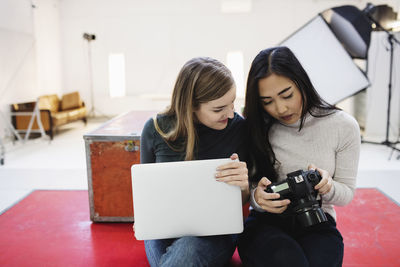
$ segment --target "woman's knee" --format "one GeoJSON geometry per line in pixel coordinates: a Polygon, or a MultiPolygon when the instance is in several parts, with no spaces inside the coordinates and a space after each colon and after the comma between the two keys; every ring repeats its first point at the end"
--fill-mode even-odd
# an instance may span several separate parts
{"type": "Polygon", "coordinates": [[[257,234],[255,234],[250,237],[245,235],[240,238],[238,248],[239,254],[245,266],[308,266],[307,260],[302,249],[294,239],[279,229],[274,230],[270,228],[268,230],[263,232],[261,229],[257,234]]]}
{"type": "Polygon", "coordinates": [[[322,241],[315,240],[316,242],[312,245],[305,246],[304,250],[309,262],[312,267],[322,266],[333,267],[341,266],[342,264],[344,252],[344,245],[342,240],[338,238],[333,237],[329,239],[327,237],[322,241]]]}
{"type": "Polygon", "coordinates": [[[161,258],[166,251],[167,247],[171,245],[173,243],[174,239],[160,239],[158,240],[145,240],[144,242],[146,255],[149,263],[151,267],[155,267],[159,266],[159,263],[161,258]]]}
{"type": "Polygon", "coordinates": [[[302,247],[310,263],[310,266],[341,266],[343,258],[344,251],[344,247],[343,240],[342,236],[335,226],[334,222],[330,224],[320,224],[316,231],[312,231],[300,238],[298,242],[302,247]]]}
{"type": "Polygon", "coordinates": [[[235,248],[233,240],[230,236],[215,236],[211,237],[182,237],[175,241],[171,246],[167,248],[167,252],[163,256],[161,260],[161,266],[223,266],[232,256],[235,248]]]}

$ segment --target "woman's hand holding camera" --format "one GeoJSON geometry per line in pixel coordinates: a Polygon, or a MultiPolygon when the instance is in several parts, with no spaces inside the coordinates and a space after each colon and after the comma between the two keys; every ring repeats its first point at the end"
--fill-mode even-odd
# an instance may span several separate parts
{"type": "Polygon", "coordinates": [[[289,199],[280,200],[276,200],[280,198],[280,194],[276,193],[269,193],[265,192],[267,186],[272,183],[265,177],[263,177],[259,182],[254,194],[254,198],[258,205],[265,210],[272,213],[283,213],[287,208],[290,203],[289,199]]]}
{"type": "MultiPolygon", "coordinates": [[[[248,171],[247,166],[245,162],[238,161],[234,161],[223,165],[218,167],[217,170],[216,177],[217,181],[225,182],[225,183],[238,186],[240,187],[242,191],[248,191],[249,186],[248,181],[248,171]]],[[[233,154],[229,157],[233,160],[239,160],[239,156],[235,153],[233,154]]]]}
{"type": "Polygon", "coordinates": [[[320,182],[314,187],[319,193],[321,195],[327,194],[331,189],[333,185],[332,184],[332,178],[329,174],[328,171],[318,168],[315,165],[311,164],[308,166],[308,170],[315,170],[319,172],[322,178],[320,182]]]}

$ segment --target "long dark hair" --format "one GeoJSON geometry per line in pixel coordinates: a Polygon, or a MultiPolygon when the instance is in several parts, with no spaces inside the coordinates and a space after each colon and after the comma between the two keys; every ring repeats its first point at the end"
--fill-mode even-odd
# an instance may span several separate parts
{"type": "Polygon", "coordinates": [[[277,120],[268,114],[263,108],[259,93],[259,80],[268,77],[272,74],[281,75],[293,81],[301,93],[302,101],[302,111],[299,132],[302,128],[307,114],[308,113],[315,117],[322,117],[332,114],[337,108],[323,100],[318,94],[306,72],[296,57],[290,49],[282,46],[283,47],[274,47],[263,50],[256,56],[252,63],[248,76],[245,103],[243,114],[246,119],[249,139],[249,146],[251,157],[249,164],[250,178],[252,182],[257,182],[261,177],[265,176],[272,181],[276,181],[278,177],[274,166],[277,162],[276,158],[268,138],[269,131],[273,125],[277,120]]]}

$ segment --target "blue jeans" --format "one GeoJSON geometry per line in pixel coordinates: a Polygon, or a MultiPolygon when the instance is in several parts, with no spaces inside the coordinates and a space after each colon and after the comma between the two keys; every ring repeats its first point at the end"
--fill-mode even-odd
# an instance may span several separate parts
{"type": "Polygon", "coordinates": [[[336,223],[330,215],[326,214],[328,221],[308,227],[303,227],[296,222],[293,217],[283,217],[275,214],[267,213],[260,213],[253,210],[245,223],[245,230],[240,236],[238,242],[238,251],[244,266],[278,266],[283,267],[288,266],[325,266],[330,267],[342,265],[344,247],[342,236],[336,227],[336,223]]]}
{"type": "Polygon", "coordinates": [[[146,255],[151,267],[166,266],[180,267],[193,266],[216,266],[220,267],[225,265],[231,258],[234,252],[236,243],[234,235],[218,235],[214,236],[207,236],[199,237],[191,236],[174,239],[144,240],[146,255]]]}

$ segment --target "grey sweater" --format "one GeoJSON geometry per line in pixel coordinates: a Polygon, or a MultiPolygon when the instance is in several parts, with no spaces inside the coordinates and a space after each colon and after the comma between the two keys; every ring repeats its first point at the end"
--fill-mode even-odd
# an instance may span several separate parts
{"type": "MultiPolygon", "coordinates": [[[[269,136],[273,150],[279,163],[276,166],[278,174],[278,182],[286,178],[286,174],[299,169],[307,170],[309,164],[313,164],[319,168],[328,171],[333,179],[333,186],[329,193],[322,196],[322,209],[336,219],[336,213],[332,205],[344,206],[352,200],[356,186],[356,180],[360,149],[360,133],[358,124],[354,118],[342,111],[336,111],[334,114],[319,118],[308,115],[301,131],[298,131],[300,122],[289,125],[278,123],[272,126],[269,136]]],[[[251,195],[252,207],[259,211],[264,211],[254,202],[254,189],[251,195]]]]}

